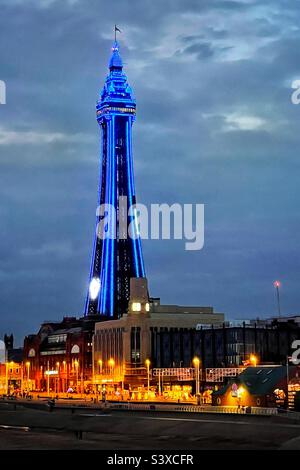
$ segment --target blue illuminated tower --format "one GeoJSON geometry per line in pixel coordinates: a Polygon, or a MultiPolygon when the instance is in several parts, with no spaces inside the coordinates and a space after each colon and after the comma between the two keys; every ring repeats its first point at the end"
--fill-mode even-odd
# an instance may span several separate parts
{"type": "Polygon", "coordinates": [[[135,119],[136,111],[136,105],[133,94],[123,70],[123,64],[119,52],[119,43],[115,41],[112,50],[112,54],[109,64],[109,72],[99,99],[96,106],[97,120],[101,130],[101,160],[98,205],[109,204],[114,208],[116,216],[109,224],[104,225],[103,220],[107,214],[100,211],[96,221],[98,231],[95,235],[92,257],[88,292],[85,310],[85,315],[99,315],[102,320],[118,318],[127,311],[130,294],[130,278],[136,278],[145,277],[145,273],[140,239],[134,207],[136,203],[132,150],[132,125],[135,119]],[[125,229],[130,225],[133,231],[131,237],[125,235],[125,229]],[[103,231],[115,233],[115,237],[106,237],[103,231]],[[98,233],[101,228],[101,221],[103,226],[102,233],[98,233]],[[131,206],[131,212],[127,211],[131,206]]]}

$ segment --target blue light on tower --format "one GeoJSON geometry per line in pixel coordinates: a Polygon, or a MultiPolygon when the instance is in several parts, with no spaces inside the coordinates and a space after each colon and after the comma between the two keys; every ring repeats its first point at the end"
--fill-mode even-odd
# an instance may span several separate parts
{"type": "MultiPolygon", "coordinates": [[[[109,204],[113,206],[117,215],[117,219],[110,218],[107,229],[110,234],[116,233],[116,237],[99,237],[95,234],[91,264],[88,292],[86,302],[85,315],[100,315],[103,319],[118,318],[127,311],[130,292],[130,277],[145,277],[144,265],[140,238],[136,221],[136,210],[132,215],[128,215],[128,209],[136,204],[133,168],[132,145],[132,125],[135,119],[136,111],[136,105],[131,88],[123,71],[123,65],[119,50],[119,43],[115,41],[112,49],[112,53],[109,64],[109,72],[99,99],[96,106],[97,120],[101,130],[101,166],[98,199],[98,205],[109,204]],[[134,236],[123,239],[119,234],[120,215],[119,206],[119,200],[120,196],[127,197],[127,204],[126,225],[134,228],[134,236]]],[[[100,221],[100,216],[97,216],[96,227],[100,221]]]]}

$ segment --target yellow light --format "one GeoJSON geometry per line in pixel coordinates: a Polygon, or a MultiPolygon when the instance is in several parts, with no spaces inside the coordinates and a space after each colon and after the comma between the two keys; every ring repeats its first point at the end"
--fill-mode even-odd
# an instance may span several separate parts
{"type": "Polygon", "coordinates": [[[145,306],[146,313],[147,312],[151,311],[150,310],[150,306],[148,302],[147,302],[145,306]]]}
{"type": "Polygon", "coordinates": [[[141,303],[139,302],[133,302],[132,305],[132,311],[136,312],[140,312],[141,310],[141,303]]]}
{"type": "Polygon", "coordinates": [[[254,364],[256,367],[257,361],[257,357],[253,354],[251,354],[250,357],[250,362],[254,364]]]}
{"type": "Polygon", "coordinates": [[[77,360],[76,359],[74,363],[77,368],[79,364],[77,360]]]}
{"type": "Polygon", "coordinates": [[[194,357],[193,359],[193,363],[195,367],[199,367],[200,363],[200,359],[198,357],[194,357]]]}
{"type": "Polygon", "coordinates": [[[237,393],[238,391],[238,396],[241,396],[245,391],[245,389],[241,386],[239,387],[237,393]]]}
{"type": "Polygon", "coordinates": [[[115,366],[115,362],[113,358],[110,358],[108,362],[108,365],[113,368],[115,366]]]}
{"type": "Polygon", "coordinates": [[[58,368],[60,365],[60,363],[58,362],[56,364],[58,368]]]}
{"type": "Polygon", "coordinates": [[[29,367],[30,367],[30,362],[28,362],[30,361],[26,362],[26,366],[29,367]]]}
{"type": "Polygon", "coordinates": [[[66,365],[66,361],[63,361],[63,365],[65,366],[66,365]]]}
{"type": "Polygon", "coordinates": [[[145,362],[146,366],[149,367],[151,362],[149,359],[146,359],[145,362]]]}
{"type": "Polygon", "coordinates": [[[98,359],[98,364],[101,365],[103,364],[101,363],[103,363],[101,359],[99,361],[98,359]]]}

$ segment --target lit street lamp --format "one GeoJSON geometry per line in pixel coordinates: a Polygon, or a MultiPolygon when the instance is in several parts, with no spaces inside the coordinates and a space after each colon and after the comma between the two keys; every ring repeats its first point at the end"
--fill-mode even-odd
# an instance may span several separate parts
{"type": "Polygon", "coordinates": [[[59,393],[60,391],[60,364],[58,361],[56,364],[58,373],[57,382],[57,388],[56,392],[59,393]]]}
{"type": "Polygon", "coordinates": [[[281,312],[280,299],[280,294],[279,289],[281,286],[281,282],[279,280],[275,280],[273,284],[276,290],[277,302],[278,309],[278,313],[279,317],[281,316],[281,312]]]}
{"type": "MultiPolygon", "coordinates": [[[[145,363],[147,368],[147,387],[148,393],[149,394],[150,385],[150,363],[151,363],[149,359],[146,359],[145,363]]],[[[148,397],[150,396],[148,395],[148,397]]]]}
{"type": "Polygon", "coordinates": [[[30,374],[30,362],[28,361],[26,362],[27,378],[27,387],[29,391],[30,386],[29,388],[30,374]]]}
{"type": "Polygon", "coordinates": [[[76,384],[77,394],[78,392],[78,371],[79,365],[78,360],[75,360],[74,365],[75,365],[76,375],[76,384]]]}
{"type": "Polygon", "coordinates": [[[108,362],[108,364],[110,368],[110,373],[112,377],[112,381],[114,384],[114,374],[115,360],[112,358],[110,358],[108,362]]]}
{"type": "Polygon", "coordinates": [[[63,372],[62,385],[63,393],[65,393],[66,375],[66,361],[63,361],[63,372]]]}
{"type": "Polygon", "coordinates": [[[200,393],[200,360],[198,357],[194,357],[193,362],[194,367],[195,365],[195,369],[196,387],[196,396],[198,397],[200,393]]]}
{"type": "Polygon", "coordinates": [[[252,363],[255,368],[257,365],[257,357],[253,354],[250,355],[250,359],[251,365],[252,363]]]}

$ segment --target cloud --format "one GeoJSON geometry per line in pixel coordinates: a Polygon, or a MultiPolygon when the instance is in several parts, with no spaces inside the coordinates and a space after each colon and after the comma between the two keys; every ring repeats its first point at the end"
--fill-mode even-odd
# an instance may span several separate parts
{"type": "Polygon", "coordinates": [[[85,142],[89,142],[89,136],[84,135],[79,133],[74,135],[70,135],[58,132],[50,132],[28,131],[14,131],[0,128],[0,145],[6,146],[9,145],[35,145],[50,144],[59,142],[68,143],[72,142],[74,143],[85,142]]]}
{"type": "Polygon", "coordinates": [[[23,247],[20,252],[20,255],[24,257],[30,257],[28,258],[37,257],[52,256],[60,258],[68,258],[74,254],[74,250],[73,249],[70,241],[66,241],[64,242],[56,242],[46,243],[40,246],[28,247],[23,247]]]}
{"type": "Polygon", "coordinates": [[[233,114],[225,115],[224,118],[225,124],[223,129],[227,132],[232,131],[240,130],[241,131],[251,131],[264,130],[267,126],[267,122],[263,118],[256,116],[245,115],[241,115],[234,113],[233,114]]]}

